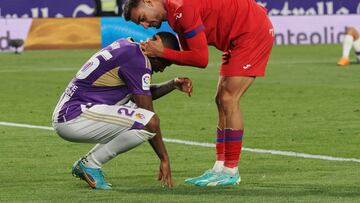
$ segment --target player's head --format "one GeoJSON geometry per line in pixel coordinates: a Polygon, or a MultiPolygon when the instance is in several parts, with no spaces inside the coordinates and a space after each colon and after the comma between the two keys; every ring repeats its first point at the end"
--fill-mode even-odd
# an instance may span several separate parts
{"type": "Polygon", "coordinates": [[[131,20],[132,21],[143,26],[144,28],[153,27],[160,28],[162,21],[166,20],[166,17],[167,13],[165,9],[163,4],[163,0],[127,0],[124,6],[124,16],[127,21],[131,20]]]}
{"type": "MultiPolygon", "coordinates": [[[[159,32],[155,34],[158,35],[161,39],[164,47],[170,49],[179,51],[180,49],[179,43],[177,38],[174,34],[167,32],[159,32]]],[[[162,72],[166,67],[171,65],[172,63],[168,60],[163,58],[157,57],[149,57],[150,62],[152,67],[153,72],[162,72]]]]}

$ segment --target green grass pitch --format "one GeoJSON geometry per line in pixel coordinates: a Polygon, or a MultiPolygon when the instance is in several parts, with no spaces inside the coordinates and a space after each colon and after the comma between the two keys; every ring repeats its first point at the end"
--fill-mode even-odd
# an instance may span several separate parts
{"type": "MultiPolygon", "coordinates": [[[[107,180],[113,184],[113,191],[102,191],[90,189],[86,183],[71,176],[71,164],[90,149],[93,145],[71,143],[63,140],[51,131],[47,130],[13,127],[0,125],[0,202],[211,202],[360,202],[360,163],[332,161],[256,153],[245,151],[241,155],[240,172],[243,180],[239,186],[207,188],[184,185],[184,178],[196,176],[213,165],[215,149],[171,143],[166,144],[171,159],[173,179],[176,186],[172,189],[163,189],[156,179],[160,163],[148,143],[119,156],[104,166],[107,180]]],[[[266,77],[257,78],[242,100],[241,106],[245,120],[245,129],[244,146],[249,148],[267,149],[360,159],[360,65],[354,64],[346,68],[340,68],[335,65],[341,51],[340,45],[328,45],[326,46],[280,46],[274,48],[268,67],[266,77]]],[[[0,53],[0,121],[45,126],[51,126],[51,115],[60,95],[69,81],[81,66],[96,50],[62,50],[60,51],[30,51],[17,55],[10,53],[0,53]]],[[[158,82],[179,76],[187,76],[193,79],[194,91],[192,98],[177,92],[155,101],[155,109],[161,119],[163,137],[209,143],[214,143],[217,118],[214,100],[221,54],[211,47],[209,66],[204,70],[187,67],[172,66],[163,73],[154,74],[154,82],[158,82]]]]}

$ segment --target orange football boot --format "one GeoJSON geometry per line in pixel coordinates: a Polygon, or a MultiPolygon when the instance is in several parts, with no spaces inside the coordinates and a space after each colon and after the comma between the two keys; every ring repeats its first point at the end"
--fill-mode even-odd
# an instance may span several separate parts
{"type": "Polygon", "coordinates": [[[337,63],[338,66],[346,66],[350,64],[350,62],[348,58],[342,57],[337,63]]]}

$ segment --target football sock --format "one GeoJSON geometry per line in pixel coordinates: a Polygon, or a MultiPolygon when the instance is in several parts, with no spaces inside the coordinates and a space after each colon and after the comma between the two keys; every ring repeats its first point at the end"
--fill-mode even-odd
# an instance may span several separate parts
{"type": "Polygon", "coordinates": [[[242,148],[242,144],[243,130],[239,130],[225,129],[225,157],[224,166],[229,168],[233,168],[237,167],[240,157],[241,150],[242,148]]]}
{"type": "Polygon", "coordinates": [[[86,158],[87,162],[85,165],[86,166],[94,168],[100,168],[107,162],[119,154],[128,151],[148,140],[143,137],[153,137],[155,134],[148,132],[144,130],[137,130],[133,129],[135,130],[130,130],[120,134],[106,144],[98,144],[87,154],[86,158]]]}
{"type": "Polygon", "coordinates": [[[358,61],[360,61],[360,38],[356,40],[353,42],[353,47],[355,51],[356,55],[358,61]]]}
{"type": "Polygon", "coordinates": [[[221,129],[217,128],[216,146],[216,160],[219,161],[224,161],[225,157],[224,144],[224,133],[225,131],[221,129]]]}
{"type": "Polygon", "coordinates": [[[238,171],[238,167],[231,168],[225,167],[224,166],[223,172],[230,175],[235,175],[238,171]]]}
{"type": "Polygon", "coordinates": [[[101,164],[97,162],[97,161],[92,158],[90,158],[90,155],[103,147],[104,144],[96,144],[88,153],[88,154],[84,156],[81,160],[83,164],[87,167],[94,168],[101,168],[101,164]]]}
{"type": "Polygon", "coordinates": [[[212,169],[213,171],[218,172],[222,171],[224,167],[224,161],[219,161],[217,160],[214,165],[212,169]]]}
{"type": "Polygon", "coordinates": [[[343,43],[343,52],[342,57],[345,58],[349,58],[350,52],[353,45],[354,39],[351,35],[345,35],[343,43]]]}

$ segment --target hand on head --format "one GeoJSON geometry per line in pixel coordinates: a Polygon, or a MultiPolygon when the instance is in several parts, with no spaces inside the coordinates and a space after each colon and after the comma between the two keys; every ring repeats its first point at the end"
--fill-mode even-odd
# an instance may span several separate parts
{"type": "Polygon", "coordinates": [[[146,40],[146,42],[141,42],[140,45],[143,52],[147,57],[161,57],[163,53],[164,49],[164,46],[161,39],[157,34],[156,36],[155,34],[154,39],[150,40],[151,39],[146,40]]]}

